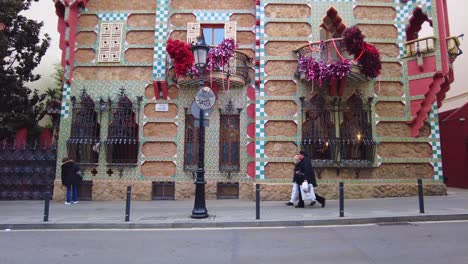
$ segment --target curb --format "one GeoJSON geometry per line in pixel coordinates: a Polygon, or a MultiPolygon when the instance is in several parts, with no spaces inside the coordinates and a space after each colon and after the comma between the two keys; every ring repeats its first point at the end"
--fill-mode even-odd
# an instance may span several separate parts
{"type": "Polygon", "coordinates": [[[91,229],[171,229],[194,228],[232,228],[255,227],[292,227],[315,226],[346,225],[373,224],[407,223],[414,222],[439,221],[447,221],[468,220],[468,214],[450,214],[448,215],[426,215],[408,216],[386,217],[358,218],[352,218],[309,220],[280,220],[276,221],[272,220],[241,221],[229,222],[195,222],[149,223],[58,223],[36,223],[14,224],[0,224],[0,230],[56,230],[60,229],[71,230],[80,229],[84,230],[91,229]]]}

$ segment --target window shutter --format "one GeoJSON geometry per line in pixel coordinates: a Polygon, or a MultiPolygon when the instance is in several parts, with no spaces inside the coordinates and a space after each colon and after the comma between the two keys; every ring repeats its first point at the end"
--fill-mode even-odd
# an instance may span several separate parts
{"type": "Polygon", "coordinates": [[[197,42],[197,39],[200,35],[200,29],[201,31],[200,23],[193,23],[189,22],[188,24],[187,22],[187,43],[191,43],[192,44],[197,42]]]}
{"type": "Polygon", "coordinates": [[[225,33],[224,31],[225,39],[231,38],[235,40],[233,41],[237,41],[236,38],[237,26],[237,22],[235,21],[229,21],[227,22],[226,22],[224,27],[225,33]]]}
{"type": "Polygon", "coordinates": [[[100,28],[99,49],[98,62],[120,62],[121,56],[121,49],[123,29],[123,23],[102,23],[100,28]]]}

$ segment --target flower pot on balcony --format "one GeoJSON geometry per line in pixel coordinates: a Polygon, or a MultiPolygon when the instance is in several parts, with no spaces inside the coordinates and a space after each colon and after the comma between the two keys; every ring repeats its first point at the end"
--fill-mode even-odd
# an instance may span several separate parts
{"type": "Polygon", "coordinates": [[[337,79],[334,79],[330,80],[330,93],[329,91],[330,96],[334,96],[336,95],[337,85],[338,80],[337,79]]]}
{"type": "Polygon", "coordinates": [[[347,77],[344,77],[340,79],[339,80],[338,96],[343,96],[346,83],[347,79],[347,77]]]}

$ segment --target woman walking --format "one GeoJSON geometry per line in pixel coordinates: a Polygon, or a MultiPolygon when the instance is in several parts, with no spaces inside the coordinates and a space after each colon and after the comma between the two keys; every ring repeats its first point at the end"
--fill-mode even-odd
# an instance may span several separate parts
{"type": "Polygon", "coordinates": [[[73,196],[72,196],[74,204],[78,203],[78,186],[81,184],[82,178],[79,173],[80,169],[78,165],[72,160],[67,158],[63,158],[61,168],[61,175],[62,185],[66,186],[67,188],[65,205],[70,205],[72,192],[73,192],[73,196]]]}

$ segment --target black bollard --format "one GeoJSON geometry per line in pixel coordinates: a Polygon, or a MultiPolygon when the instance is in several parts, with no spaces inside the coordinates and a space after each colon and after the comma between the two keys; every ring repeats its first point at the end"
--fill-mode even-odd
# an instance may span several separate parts
{"type": "Polygon", "coordinates": [[[260,184],[256,184],[256,218],[257,220],[260,219],[260,184]]]}
{"type": "Polygon", "coordinates": [[[419,203],[420,213],[425,213],[424,208],[424,203],[423,192],[422,179],[419,179],[417,180],[418,184],[418,189],[419,203]]]}
{"type": "Polygon", "coordinates": [[[125,222],[129,222],[130,220],[130,209],[131,193],[131,186],[127,186],[127,190],[126,203],[125,220],[125,222]]]}
{"type": "Polygon", "coordinates": [[[44,207],[44,211],[43,220],[44,222],[48,222],[49,214],[50,197],[50,193],[49,192],[45,192],[44,195],[44,200],[45,202],[44,207]]]}
{"type": "Polygon", "coordinates": [[[342,217],[344,217],[344,184],[345,183],[341,182],[339,184],[339,208],[340,212],[339,216],[342,217]]]}

